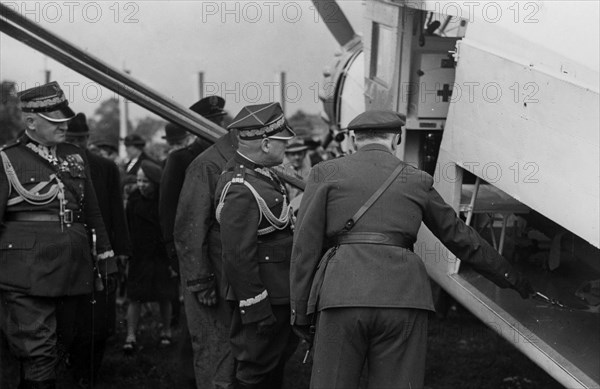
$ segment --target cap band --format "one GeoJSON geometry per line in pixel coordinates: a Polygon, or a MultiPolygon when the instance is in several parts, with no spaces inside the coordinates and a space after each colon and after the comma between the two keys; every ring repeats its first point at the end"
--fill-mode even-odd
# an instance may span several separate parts
{"type": "Polygon", "coordinates": [[[252,140],[264,138],[269,137],[276,138],[273,136],[268,135],[271,134],[275,134],[282,131],[286,128],[286,122],[284,116],[281,116],[278,120],[266,126],[254,129],[239,129],[239,137],[242,139],[252,140]]]}

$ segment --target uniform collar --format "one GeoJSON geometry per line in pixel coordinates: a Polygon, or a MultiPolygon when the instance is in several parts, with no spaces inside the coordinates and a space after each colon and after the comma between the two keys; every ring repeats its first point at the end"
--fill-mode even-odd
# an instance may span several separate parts
{"type": "Polygon", "coordinates": [[[387,147],[377,143],[372,143],[364,146],[359,149],[358,152],[377,151],[383,151],[389,153],[393,155],[393,154],[387,147]]]}
{"type": "Polygon", "coordinates": [[[264,166],[258,164],[253,161],[239,152],[238,150],[235,154],[234,159],[237,162],[252,170],[264,168],[264,166]]]}
{"type": "Polygon", "coordinates": [[[24,144],[31,143],[37,146],[49,147],[41,144],[37,141],[35,140],[25,132],[19,139],[20,142],[24,144]]]}

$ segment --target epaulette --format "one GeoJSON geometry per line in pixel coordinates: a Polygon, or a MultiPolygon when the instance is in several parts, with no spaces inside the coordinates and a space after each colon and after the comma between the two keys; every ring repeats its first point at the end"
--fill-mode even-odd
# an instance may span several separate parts
{"type": "Polygon", "coordinates": [[[243,184],[245,181],[246,172],[246,168],[242,165],[235,165],[232,169],[228,170],[233,173],[233,175],[231,179],[231,183],[236,184],[243,184]]]}
{"type": "Polygon", "coordinates": [[[0,151],[3,151],[9,148],[16,146],[20,144],[20,140],[18,139],[16,139],[11,142],[1,146],[0,149],[0,151]]]}

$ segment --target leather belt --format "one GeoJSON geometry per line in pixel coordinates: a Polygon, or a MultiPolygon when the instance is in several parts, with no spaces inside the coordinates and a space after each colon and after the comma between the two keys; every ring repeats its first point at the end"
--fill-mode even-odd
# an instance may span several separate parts
{"type": "MultiPolygon", "coordinates": [[[[35,212],[7,212],[5,217],[6,221],[29,222],[61,222],[61,215],[53,213],[35,212]]],[[[84,221],[83,213],[80,211],[66,210],[64,215],[62,221],[67,224],[74,223],[83,223],[84,221]]]]}
{"type": "Polygon", "coordinates": [[[276,230],[258,237],[258,243],[263,243],[288,238],[292,236],[293,236],[291,231],[288,227],[283,230],[276,230]]]}
{"type": "Polygon", "coordinates": [[[396,233],[388,234],[372,232],[346,232],[331,238],[329,242],[332,245],[357,244],[365,244],[388,245],[401,247],[413,251],[414,239],[401,233],[396,233]]]}

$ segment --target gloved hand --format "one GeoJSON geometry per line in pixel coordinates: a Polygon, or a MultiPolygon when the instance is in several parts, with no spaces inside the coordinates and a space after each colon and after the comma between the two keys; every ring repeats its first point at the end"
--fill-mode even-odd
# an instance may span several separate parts
{"type": "Polygon", "coordinates": [[[505,273],[504,277],[511,287],[519,293],[523,299],[527,299],[532,296],[536,293],[531,284],[529,280],[520,273],[514,270],[513,271],[505,273]]]}
{"type": "Polygon", "coordinates": [[[196,292],[195,295],[196,298],[200,304],[208,306],[212,306],[216,305],[217,300],[216,296],[216,290],[214,286],[210,286],[203,290],[196,292]]]}
{"type": "Polygon", "coordinates": [[[275,316],[271,314],[270,316],[265,319],[262,320],[257,323],[257,335],[267,337],[272,335],[275,329],[276,320],[275,316]]]}

